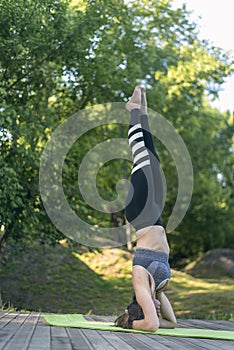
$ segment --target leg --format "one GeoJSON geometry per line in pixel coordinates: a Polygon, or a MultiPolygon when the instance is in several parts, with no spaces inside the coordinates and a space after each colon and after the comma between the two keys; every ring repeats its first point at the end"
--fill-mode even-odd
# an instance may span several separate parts
{"type": "MultiPolygon", "coordinates": [[[[148,121],[147,104],[146,92],[144,88],[141,88],[141,124],[143,131],[143,135],[145,143],[146,146],[149,151],[150,160],[151,164],[151,168],[153,173],[154,185],[154,198],[157,204],[161,207],[162,207],[163,203],[163,187],[162,174],[161,170],[159,157],[155,149],[153,139],[151,134],[149,125],[148,121]]],[[[160,216],[159,220],[160,222],[156,224],[158,224],[162,225],[162,221],[160,216]]]]}
{"type": "MultiPolygon", "coordinates": [[[[128,135],[129,141],[133,156],[133,167],[131,175],[131,187],[127,197],[126,216],[129,222],[138,230],[143,227],[155,225],[162,225],[161,218],[161,204],[155,200],[155,189],[154,191],[155,184],[154,173],[153,169],[159,169],[159,162],[152,153],[146,146],[141,121],[139,109],[133,109],[131,112],[131,117],[128,135]]],[[[150,141],[150,139],[147,135],[147,141],[150,141]]],[[[153,139],[150,133],[151,141],[153,139]]]]}
{"type": "MultiPolygon", "coordinates": [[[[151,166],[151,170],[153,174],[153,183],[154,199],[158,206],[162,208],[163,202],[163,190],[162,171],[160,165],[160,160],[158,155],[155,149],[153,140],[148,121],[148,116],[146,115],[141,115],[141,122],[143,133],[144,141],[147,148],[149,152],[150,162],[151,166]]],[[[158,225],[162,225],[162,222],[161,215],[157,224],[158,225]]]]}

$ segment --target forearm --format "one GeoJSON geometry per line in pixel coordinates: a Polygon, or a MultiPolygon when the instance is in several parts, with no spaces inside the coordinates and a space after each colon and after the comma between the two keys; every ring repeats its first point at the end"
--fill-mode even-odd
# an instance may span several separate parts
{"type": "Polygon", "coordinates": [[[160,327],[163,328],[175,328],[176,326],[176,317],[175,317],[173,309],[169,301],[164,293],[161,293],[161,295],[157,297],[160,302],[161,303],[160,308],[161,317],[159,321],[160,321],[160,327]]]}
{"type": "Polygon", "coordinates": [[[176,326],[176,321],[172,321],[162,318],[160,318],[159,321],[159,328],[175,328],[176,326]]]}
{"type": "Polygon", "coordinates": [[[148,321],[145,319],[141,319],[143,320],[134,320],[132,324],[132,328],[136,330],[139,330],[151,332],[156,332],[159,327],[160,327],[160,323],[159,319],[158,319],[153,322],[148,321]]]}

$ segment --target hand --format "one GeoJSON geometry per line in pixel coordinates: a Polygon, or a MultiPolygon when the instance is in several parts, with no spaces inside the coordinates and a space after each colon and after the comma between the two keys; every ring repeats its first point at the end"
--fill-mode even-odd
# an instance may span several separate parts
{"type": "Polygon", "coordinates": [[[160,327],[163,328],[175,328],[176,326],[176,318],[174,314],[174,312],[170,303],[164,292],[162,292],[157,295],[157,299],[160,303],[160,311],[161,315],[160,320],[160,327]]]}
{"type": "Polygon", "coordinates": [[[155,298],[153,298],[153,300],[156,310],[158,317],[161,315],[160,309],[161,305],[160,301],[155,298]]]}

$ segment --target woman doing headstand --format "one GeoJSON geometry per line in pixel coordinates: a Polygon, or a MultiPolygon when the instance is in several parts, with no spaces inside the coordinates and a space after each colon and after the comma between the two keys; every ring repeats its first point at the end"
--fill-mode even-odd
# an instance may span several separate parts
{"type": "Polygon", "coordinates": [[[126,106],[131,115],[128,136],[128,140],[133,156],[133,166],[131,174],[131,184],[126,201],[126,218],[136,230],[136,248],[133,260],[132,279],[133,288],[135,293],[131,304],[129,304],[124,314],[116,319],[115,325],[125,328],[130,328],[147,331],[156,331],[159,327],[168,328],[174,328],[176,325],[176,319],[170,303],[163,291],[168,283],[170,278],[170,267],[168,262],[169,256],[169,247],[165,231],[162,225],[161,215],[163,203],[163,186],[159,158],[155,150],[148,123],[146,93],[145,89],[137,86],[126,106]]]}

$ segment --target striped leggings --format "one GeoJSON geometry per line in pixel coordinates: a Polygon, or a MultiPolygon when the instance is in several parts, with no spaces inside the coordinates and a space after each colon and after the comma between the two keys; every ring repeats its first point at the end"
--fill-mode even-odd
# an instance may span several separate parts
{"type": "Polygon", "coordinates": [[[131,185],[128,192],[126,200],[126,218],[135,229],[138,230],[147,226],[158,225],[162,226],[162,220],[161,215],[163,203],[163,188],[162,177],[159,158],[155,150],[153,141],[148,122],[148,117],[145,115],[140,115],[140,110],[135,109],[131,111],[131,116],[128,134],[128,139],[133,157],[133,166],[130,181],[131,185]]]}

